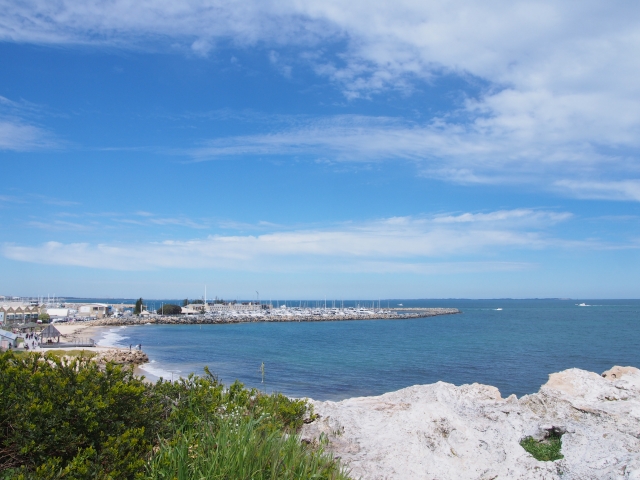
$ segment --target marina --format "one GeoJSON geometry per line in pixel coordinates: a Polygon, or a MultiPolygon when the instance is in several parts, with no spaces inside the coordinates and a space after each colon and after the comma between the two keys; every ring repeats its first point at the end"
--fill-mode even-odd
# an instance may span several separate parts
{"type": "Polygon", "coordinates": [[[118,316],[94,320],[90,323],[95,326],[108,325],[156,324],[207,324],[230,323],[263,322],[298,322],[343,321],[382,319],[388,320],[432,317],[440,315],[449,315],[461,313],[458,308],[426,308],[404,309],[400,310],[387,308],[333,308],[285,307],[273,308],[269,305],[244,305],[240,304],[236,306],[232,305],[228,308],[210,309],[203,305],[200,311],[186,307],[183,309],[194,313],[175,315],[167,315],[146,313],[138,317],[130,316],[118,316]]]}

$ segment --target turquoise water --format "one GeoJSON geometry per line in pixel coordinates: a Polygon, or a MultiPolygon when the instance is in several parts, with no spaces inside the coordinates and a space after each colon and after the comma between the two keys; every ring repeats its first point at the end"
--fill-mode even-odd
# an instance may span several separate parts
{"type": "Polygon", "coordinates": [[[150,325],[108,329],[102,342],[126,346],[140,343],[153,362],[146,367],[151,376],[174,377],[192,372],[201,373],[205,364],[227,384],[238,378],[247,385],[270,391],[276,390],[288,395],[337,400],[354,396],[377,395],[412,385],[442,381],[459,384],[478,382],[497,386],[504,396],[514,393],[519,396],[537,391],[551,373],[574,367],[601,372],[616,364],[640,366],[640,301],[636,300],[414,300],[398,300],[405,306],[435,306],[460,308],[462,314],[410,320],[382,320],[302,323],[262,323],[219,325],[150,325]],[[264,362],[265,376],[263,384],[259,367],[264,362]],[[591,306],[580,307],[583,302],[591,306]]]}

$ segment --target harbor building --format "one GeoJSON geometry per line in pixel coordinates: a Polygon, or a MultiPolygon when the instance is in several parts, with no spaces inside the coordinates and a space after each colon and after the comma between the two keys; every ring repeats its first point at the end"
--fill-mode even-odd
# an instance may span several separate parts
{"type": "Polygon", "coordinates": [[[16,324],[19,324],[37,321],[40,312],[38,306],[27,304],[20,302],[9,302],[0,305],[0,312],[3,313],[4,319],[4,325],[8,326],[16,324]]]}
{"type": "Polygon", "coordinates": [[[101,303],[94,303],[88,304],[80,305],[78,311],[81,316],[88,316],[100,318],[103,318],[110,315],[112,307],[110,305],[101,303]]]}
{"type": "Polygon", "coordinates": [[[2,350],[6,350],[10,348],[18,348],[18,341],[19,335],[0,329],[0,347],[2,350]]]}
{"type": "Polygon", "coordinates": [[[68,308],[64,308],[47,308],[46,312],[50,317],[52,319],[58,319],[70,317],[75,316],[78,310],[68,308]]]}
{"type": "Polygon", "coordinates": [[[256,302],[246,302],[242,303],[219,303],[209,304],[207,309],[211,312],[241,312],[258,311],[269,308],[269,305],[265,304],[261,304],[256,302]]]}

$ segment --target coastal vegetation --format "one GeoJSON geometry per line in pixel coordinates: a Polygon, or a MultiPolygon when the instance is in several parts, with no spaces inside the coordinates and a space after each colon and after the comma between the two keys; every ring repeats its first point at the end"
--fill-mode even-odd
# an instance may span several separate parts
{"type": "Polygon", "coordinates": [[[543,440],[537,440],[530,436],[523,439],[519,444],[538,461],[553,461],[561,459],[565,457],[561,454],[561,435],[553,433],[543,440]]]}
{"type": "Polygon", "coordinates": [[[190,304],[198,304],[203,305],[204,303],[205,302],[201,299],[190,300],[187,298],[188,299],[184,299],[183,302],[182,306],[185,307],[189,305],[190,304]]]}
{"type": "Polygon", "coordinates": [[[240,479],[287,478],[347,479],[346,474],[338,462],[324,452],[321,445],[308,445],[300,442],[296,432],[313,413],[305,400],[292,400],[280,394],[267,394],[235,382],[226,389],[208,369],[204,376],[190,376],[174,382],[161,380],[149,383],[134,375],[132,369],[109,363],[102,368],[82,355],[66,360],[50,353],[21,355],[6,352],[0,355],[0,479],[157,479],[236,478],[240,479]]]}
{"type": "Polygon", "coordinates": [[[160,315],[178,315],[182,313],[182,309],[180,306],[173,304],[166,304],[162,306],[162,307],[158,309],[156,313],[160,315]]]}
{"type": "Polygon", "coordinates": [[[139,298],[136,302],[134,307],[133,314],[136,315],[140,315],[144,309],[143,300],[142,298],[139,298]]]}

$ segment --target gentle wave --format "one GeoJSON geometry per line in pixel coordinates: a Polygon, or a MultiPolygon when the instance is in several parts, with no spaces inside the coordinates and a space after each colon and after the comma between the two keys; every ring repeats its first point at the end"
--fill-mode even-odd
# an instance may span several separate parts
{"type": "Polygon", "coordinates": [[[155,360],[151,360],[151,362],[141,365],[139,368],[145,372],[157,378],[162,378],[166,380],[176,380],[181,377],[180,372],[182,371],[178,370],[170,371],[158,365],[158,364],[155,360]]]}
{"type": "Polygon", "coordinates": [[[127,327],[120,327],[111,329],[103,333],[101,338],[97,342],[98,346],[123,348],[126,346],[120,342],[129,338],[128,336],[120,335],[118,332],[123,332],[120,330],[127,327]]]}

